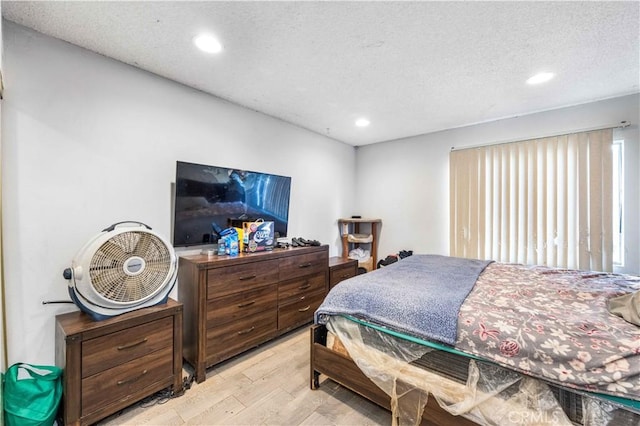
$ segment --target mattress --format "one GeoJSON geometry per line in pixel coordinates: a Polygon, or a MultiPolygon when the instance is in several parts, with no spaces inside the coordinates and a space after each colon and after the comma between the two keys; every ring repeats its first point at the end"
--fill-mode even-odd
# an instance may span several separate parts
{"type": "Polygon", "coordinates": [[[420,424],[421,410],[430,396],[436,398],[440,406],[454,415],[461,415],[479,424],[514,425],[568,425],[572,424],[597,425],[640,425],[640,402],[622,398],[573,390],[521,374],[456,350],[446,345],[423,340],[386,329],[355,318],[332,317],[327,324],[329,332],[327,343],[328,347],[353,359],[363,372],[390,396],[397,421],[401,424],[420,424]]]}

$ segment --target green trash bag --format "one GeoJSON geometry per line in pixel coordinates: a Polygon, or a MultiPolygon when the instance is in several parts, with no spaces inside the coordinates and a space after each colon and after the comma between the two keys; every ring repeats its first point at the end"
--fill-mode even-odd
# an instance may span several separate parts
{"type": "Polygon", "coordinates": [[[62,395],[62,369],[54,366],[43,366],[18,363],[11,366],[4,375],[3,386],[3,405],[5,426],[53,425],[62,395]]]}

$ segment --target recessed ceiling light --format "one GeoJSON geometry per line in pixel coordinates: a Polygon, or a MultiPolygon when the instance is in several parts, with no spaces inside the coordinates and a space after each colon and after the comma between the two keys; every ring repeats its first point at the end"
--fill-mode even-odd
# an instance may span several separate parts
{"type": "Polygon", "coordinates": [[[529,78],[526,82],[531,85],[535,84],[539,84],[548,81],[554,77],[554,73],[544,72],[543,73],[539,73],[529,78]]]}
{"type": "Polygon", "coordinates": [[[369,126],[370,122],[368,119],[364,118],[358,118],[360,119],[356,120],[355,125],[358,127],[365,127],[369,126]]]}
{"type": "Polygon", "coordinates": [[[221,52],[223,48],[221,44],[214,36],[207,34],[201,34],[203,35],[196,36],[193,40],[194,44],[201,50],[208,53],[217,53],[221,52]]]}

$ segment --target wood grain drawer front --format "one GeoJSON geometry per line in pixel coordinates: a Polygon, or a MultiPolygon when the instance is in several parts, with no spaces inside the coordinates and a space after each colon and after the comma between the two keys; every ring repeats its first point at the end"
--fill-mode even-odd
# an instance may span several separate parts
{"type": "Polygon", "coordinates": [[[280,260],[279,268],[281,281],[321,272],[326,271],[328,263],[328,251],[321,251],[323,252],[312,253],[288,257],[280,260]]]}
{"type": "Polygon", "coordinates": [[[244,318],[268,310],[275,311],[277,308],[277,299],[278,289],[277,284],[273,284],[251,291],[241,292],[209,301],[207,305],[207,329],[216,326],[232,321],[240,321],[244,318]]]}
{"type": "Polygon", "coordinates": [[[211,299],[228,295],[234,293],[253,289],[258,286],[265,285],[277,282],[279,277],[278,272],[278,260],[271,260],[269,261],[263,261],[212,269],[208,270],[207,277],[207,299],[211,299]]]}
{"type": "Polygon", "coordinates": [[[346,265],[344,266],[336,267],[330,269],[330,278],[329,276],[330,288],[342,281],[357,275],[357,268],[353,265],[346,265]]]}
{"type": "Polygon", "coordinates": [[[166,317],[154,321],[82,342],[82,378],[87,377],[164,348],[171,350],[173,343],[173,317],[166,317]]]}
{"type": "Polygon", "coordinates": [[[277,310],[273,309],[243,319],[207,329],[207,354],[212,356],[216,360],[224,359],[219,356],[222,354],[238,353],[245,349],[263,342],[275,336],[277,329],[277,310]]]}
{"type": "Polygon", "coordinates": [[[317,274],[285,283],[280,283],[278,291],[278,298],[281,303],[286,303],[287,300],[291,298],[297,299],[301,296],[307,295],[319,291],[326,291],[326,277],[325,273],[319,273],[317,274]]]}
{"type": "Polygon", "coordinates": [[[173,347],[167,348],[157,351],[129,362],[82,379],[82,414],[87,415],[105,406],[135,393],[159,381],[172,380],[173,374],[173,347]]]}
{"type": "Polygon", "coordinates": [[[279,330],[285,330],[312,321],[314,313],[318,308],[324,299],[325,295],[324,290],[307,296],[302,296],[291,303],[279,307],[278,320],[278,326],[279,330]]]}

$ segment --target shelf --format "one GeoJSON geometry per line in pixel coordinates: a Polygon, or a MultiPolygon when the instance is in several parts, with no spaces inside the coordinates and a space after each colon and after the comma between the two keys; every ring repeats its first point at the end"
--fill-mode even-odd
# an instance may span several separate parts
{"type": "MultiPolygon", "coordinates": [[[[381,219],[373,218],[339,218],[338,223],[340,230],[342,245],[342,257],[346,259],[349,258],[349,253],[351,248],[356,248],[363,244],[365,249],[369,250],[370,257],[362,260],[354,259],[358,261],[358,266],[365,269],[368,272],[372,271],[375,267],[377,259],[377,241],[378,229],[381,219]],[[360,233],[360,224],[370,224],[370,233],[360,233]]],[[[369,229],[365,226],[365,232],[369,229]]]]}
{"type": "Polygon", "coordinates": [[[372,257],[370,257],[366,260],[362,261],[358,261],[358,266],[359,268],[363,268],[367,270],[369,272],[373,270],[375,265],[372,257]]]}
{"type": "Polygon", "coordinates": [[[371,243],[373,240],[373,235],[371,234],[348,234],[347,237],[347,241],[350,243],[371,243]]]}

